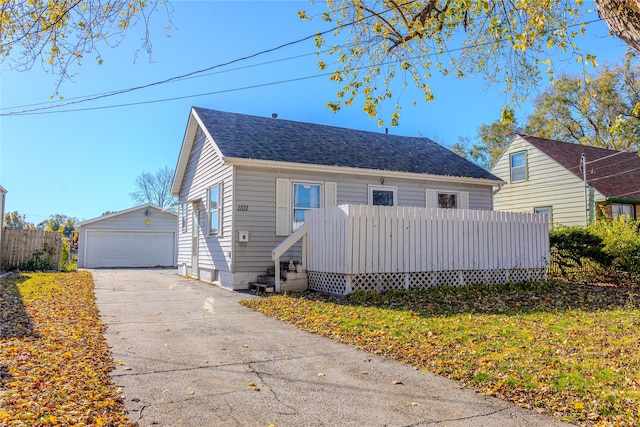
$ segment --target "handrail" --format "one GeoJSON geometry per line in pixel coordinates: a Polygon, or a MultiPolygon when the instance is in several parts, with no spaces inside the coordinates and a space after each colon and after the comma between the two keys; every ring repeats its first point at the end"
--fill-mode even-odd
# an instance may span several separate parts
{"type": "Polygon", "coordinates": [[[308,225],[305,223],[293,233],[285,239],[272,250],[272,260],[275,261],[275,291],[280,293],[280,259],[282,255],[301,239],[303,239],[302,262],[302,268],[306,270],[306,249],[305,245],[308,232],[308,225]]]}

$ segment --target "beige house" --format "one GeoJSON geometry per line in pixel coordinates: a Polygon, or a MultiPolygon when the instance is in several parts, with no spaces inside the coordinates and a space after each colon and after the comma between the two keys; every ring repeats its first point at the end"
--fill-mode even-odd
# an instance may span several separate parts
{"type": "Polygon", "coordinates": [[[623,215],[636,219],[640,217],[640,158],[637,154],[575,144],[524,135],[516,135],[507,148],[490,170],[492,174],[502,179],[505,183],[494,194],[494,210],[525,212],[535,212],[548,214],[551,223],[573,226],[583,226],[595,220],[602,213],[614,218],[623,215]]]}

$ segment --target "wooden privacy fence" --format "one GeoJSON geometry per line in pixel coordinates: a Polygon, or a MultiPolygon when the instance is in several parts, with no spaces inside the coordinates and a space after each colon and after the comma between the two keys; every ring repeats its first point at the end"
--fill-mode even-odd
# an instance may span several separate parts
{"type": "Polygon", "coordinates": [[[485,283],[490,284],[528,280],[544,280],[549,262],[549,238],[548,217],[538,214],[469,210],[351,205],[333,207],[308,211],[305,222],[308,227],[306,265],[311,289],[334,294],[345,295],[358,290],[382,292],[394,289],[424,288],[445,285],[454,286],[485,283]]]}
{"type": "Polygon", "coordinates": [[[45,259],[51,261],[57,271],[61,269],[62,251],[63,247],[61,234],[56,232],[49,232],[41,230],[21,230],[4,228],[2,234],[0,267],[5,270],[10,270],[19,268],[24,262],[28,261],[38,254],[41,259],[45,259]]]}

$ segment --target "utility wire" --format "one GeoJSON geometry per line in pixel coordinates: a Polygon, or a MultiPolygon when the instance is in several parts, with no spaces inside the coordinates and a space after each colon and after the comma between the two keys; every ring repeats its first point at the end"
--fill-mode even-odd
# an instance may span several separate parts
{"type": "Polygon", "coordinates": [[[136,102],[111,105],[107,106],[89,107],[65,110],[47,111],[38,111],[26,113],[21,115],[36,115],[53,114],[73,112],[107,109],[134,106],[155,103],[165,102],[191,98],[205,96],[215,95],[225,93],[252,89],[288,83],[322,77],[330,76],[333,73],[325,73],[315,75],[296,78],[248,86],[205,93],[180,96],[176,97],[136,102]]]}
{"type": "MultiPolygon", "coordinates": [[[[73,112],[130,106],[190,98],[230,92],[274,85],[331,75],[332,73],[326,73],[249,86],[235,89],[229,89],[213,92],[176,97],[156,100],[89,108],[41,112],[45,110],[49,110],[100,99],[182,80],[233,71],[313,55],[318,53],[306,54],[247,66],[229,70],[220,71],[203,75],[202,73],[267,54],[304,41],[353,25],[360,21],[368,19],[371,15],[341,25],[328,30],[311,35],[268,49],[249,55],[199,70],[147,84],[130,88],[99,94],[94,96],[73,98],[75,101],[19,111],[0,113],[0,116],[11,116],[45,114],[61,112],[73,112]]],[[[445,50],[438,54],[451,53],[462,50],[480,47],[502,42],[504,40],[501,39],[478,44],[445,50]]],[[[602,18],[576,24],[573,26],[586,25],[602,21],[602,18]]],[[[379,65],[388,65],[403,61],[399,59],[378,64],[379,65]]],[[[367,66],[350,69],[352,71],[369,67],[367,66]]],[[[407,5],[418,0],[412,0],[402,5],[407,5]]],[[[377,14],[388,12],[391,8],[377,14]]],[[[416,59],[417,57],[404,59],[416,59]]]]}
{"type": "MultiPolygon", "coordinates": [[[[113,96],[131,92],[183,79],[213,70],[267,54],[326,34],[334,32],[370,18],[372,16],[364,16],[348,23],[342,24],[327,30],[303,37],[299,39],[289,42],[242,57],[218,64],[199,70],[193,71],[188,73],[143,85],[102,94],[91,97],[65,103],[14,112],[4,113],[0,113],[0,116],[21,115],[46,109],[57,108],[84,102],[92,101],[113,96]]],[[[419,0],[410,0],[400,6],[408,5],[419,0]]],[[[386,13],[394,8],[389,8],[379,13],[386,13]]]]}

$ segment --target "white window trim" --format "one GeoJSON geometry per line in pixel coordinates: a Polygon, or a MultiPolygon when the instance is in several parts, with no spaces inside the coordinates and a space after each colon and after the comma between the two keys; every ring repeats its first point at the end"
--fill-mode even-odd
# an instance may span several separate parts
{"type": "MultiPolygon", "coordinates": [[[[323,208],[325,204],[324,198],[325,194],[324,182],[320,181],[291,180],[290,189],[290,230],[295,231],[294,227],[295,219],[295,215],[294,213],[296,209],[295,204],[295,185],[320,185],[319,204],[319,208],[323,208]]],[[[303,209],[307,210],[314,209],[316,208],[297,208],[299,209],[303,209]]]]}
{"type": "Polygon", "coordinates": [[[291,234],[293,223],[293,184],[321,184],[321,208],[335,206],[337,205],[337,183],[328,181],[316,181],[294,180],[286,178],[276,178],[275,186],[276,198],[275,203],[276,225],[276,236],[287,236],[291,234]]]}
{"type": "Polygon", "coordinates": [[[222,223],[223,201],[223,185],[222,181],[221,181],[207,188],[207,219],[209,235],[221,237],[223,234],[222,223]],[[212,210],[211,205],[211,190],[217,187],[218,189],[218,206],[216,210],[212,210]],[[215,231],[213,230],[211,218],[213,211],[217,211],[218,215],[218,222],[217,227],[215,231]]]}
{"type": "Polygon", "coordinates": [[[510,182],[513,183],[524,182],[528,180],[528,155],[526,149],[521,151],[515,152],[509,154],[509,162],[510,182]],[[513,178],[513,174],[512,157],[519,154],[524,154],[524,165],[518,168],[524,168],[524,179],[514,180],[513,178]]]}
{"type": "Polygon", "coordinates": [[[426,203],[426,208],[439,208],[438,197],[439,194],[455,194],[457,197],[457,205],[456,209],[469,209],[469,191],[446,190],[430,189],[426,189],[425,193],[426,203]]]}
{"type": "Polygon", "coordinates": [[[373,206],[373,191],[391,191],[393,194],[393,206],[398,206],[398,202],[397,193],[398,190],[396,186],[378,185],[368,185],[368,205],[373,206]]]}

